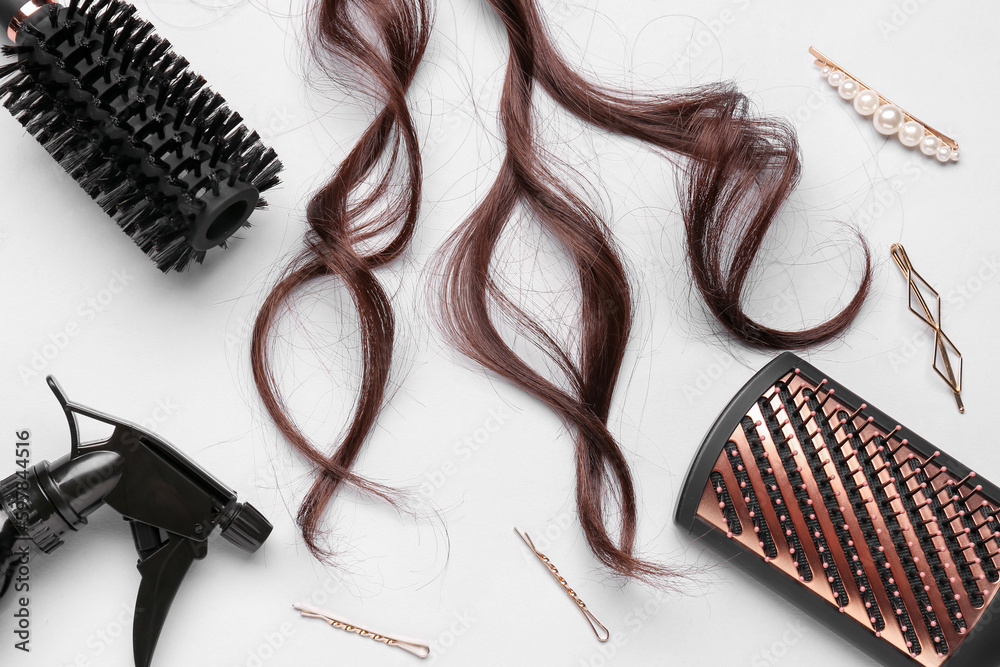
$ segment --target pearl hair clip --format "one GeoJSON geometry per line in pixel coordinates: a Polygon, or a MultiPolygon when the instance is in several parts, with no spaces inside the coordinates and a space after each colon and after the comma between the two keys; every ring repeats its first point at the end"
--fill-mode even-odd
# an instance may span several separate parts
{"type": "Polygon", "coordinates": [[[872,116],[874,126],[879,133],[886,136],[897,136],[902,144],[909,147],[919,147],[923,154],[934,157],[941,163],[956,162],[959,158],[959,149],[956,141],[924,123],[865,84],[818,51],[815,47],[810,47],[808,52],[815,57],[815,64],[821,68],[821,74],[832,86],[836,87],[841,98],[852,101],[856,111],[864,116],[872,116]]]}

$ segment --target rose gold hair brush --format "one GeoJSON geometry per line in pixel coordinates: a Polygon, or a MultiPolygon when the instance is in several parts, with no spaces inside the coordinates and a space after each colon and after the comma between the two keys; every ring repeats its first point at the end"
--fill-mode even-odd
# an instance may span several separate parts
{"type": "Polygon", "coordinates": [[[688,474],[676,515],[677,522],[747,571],[836,630],[886,667],[994,667],[1000,664],[1000,630],[995,599],[1000,582],[997,559],[1000,548],[1000,489],[797,357],[786,352],[760,371],[735,397],[708,434],[688,474]]]}

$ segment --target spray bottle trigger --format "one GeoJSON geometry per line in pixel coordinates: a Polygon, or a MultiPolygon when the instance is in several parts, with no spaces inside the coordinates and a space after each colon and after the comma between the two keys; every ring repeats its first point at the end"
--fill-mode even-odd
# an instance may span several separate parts
{"type": "Polygon", "coordinates": [[[162,546],[164,542],[160,529],[152,525],[129,519],[125,519],[129,521],[135,547],[138,554],[140,563],[145,560],[162,546]]]}
{"type": "Polygon", "coordinates": [[[142,577],[136,601],[133,630],[133,648],[136,667],[149,667],[164,623],[175,596],[193,561],[203,559],[207,554],[207,542],[190,540],[142,522],[129,520],[139,558],[137,567],[142,577]]]}

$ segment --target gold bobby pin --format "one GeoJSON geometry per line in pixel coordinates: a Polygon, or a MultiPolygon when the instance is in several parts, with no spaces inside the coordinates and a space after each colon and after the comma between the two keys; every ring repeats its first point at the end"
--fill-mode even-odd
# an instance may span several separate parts
{"type": "Polygon", "coordinates": [[[302,616],[324,620],[335,628],[364,637],[370,638],[381,643],[404,650],[421,659],[428,658],[431,649],[426,645],[407,641],[378,634],[352,625],[332,617],[325,613],[299,604],[293,604],[293,608],[300,611],[302,616]]]}
{"type": "Polygon", "coordinates": [[[962,373],[962,355],[946,335],[941,327],[941,296],[914,270],[906,252],[902,245],[897,243],[891,246],[891,255],[908,282],[908,308],[935,331],[935,348],[933,368],[949,385],[953,392],[960,412],[964,414],[965,408],[961,397],[962,373]],[[951,358],[953,354],[957,359],[958,370],[956,374],[951,358]],[[920,288],[926,289],[932,297],[926,299],[920,288]],[[914,296],[920,307],[920,312],[913,307],[914,296]],[[944,365],[944,372],[938,365],[939,357],[944,365]],[[935,301],[933,308],[928,305],[928,301],[935,301]]]}
{"type": "Polygon", "coordinates": [[[935,157],[942,163],[957,162],[959,158],[959,147],[957,141],[934,129],[877,92],[818,51],[815,47],[810,47],[808,52],[815,57],[815,64],[821,67],[821,73],[832,86],[836,87],[841,98],[852,101],[856,111],[864,116],[872,116],[874,127],[882,134],[888,136],[896,135],[900,142],[909,147],[918,146],[923,154],[935,157]]]}
{"type": "Polygon", "coordinates": [[[600,642],[607,642],[610,636],[608,629],[598,620],[560,574],[557,569],[551,562],[548,557],[538,551],[529,536],[515,527],[514,530],[548,570],[551,575],[564,589],[576,604],[583,614],[600,642]]]}

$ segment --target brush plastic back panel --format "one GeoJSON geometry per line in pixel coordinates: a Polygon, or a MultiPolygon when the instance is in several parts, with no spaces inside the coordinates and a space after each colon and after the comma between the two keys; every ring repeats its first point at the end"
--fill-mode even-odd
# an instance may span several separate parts
{"type": "Polygon", "coordinates": [[[1000,633],[993,604],[999,586],[1000,490],[793,354],[784,354],[767,366],[740,391],[708,435],[687,477],[677,513],[678,522],[748,571],[829,624],[884,665],[943,667],[1000,665],[1000,633]]]}

